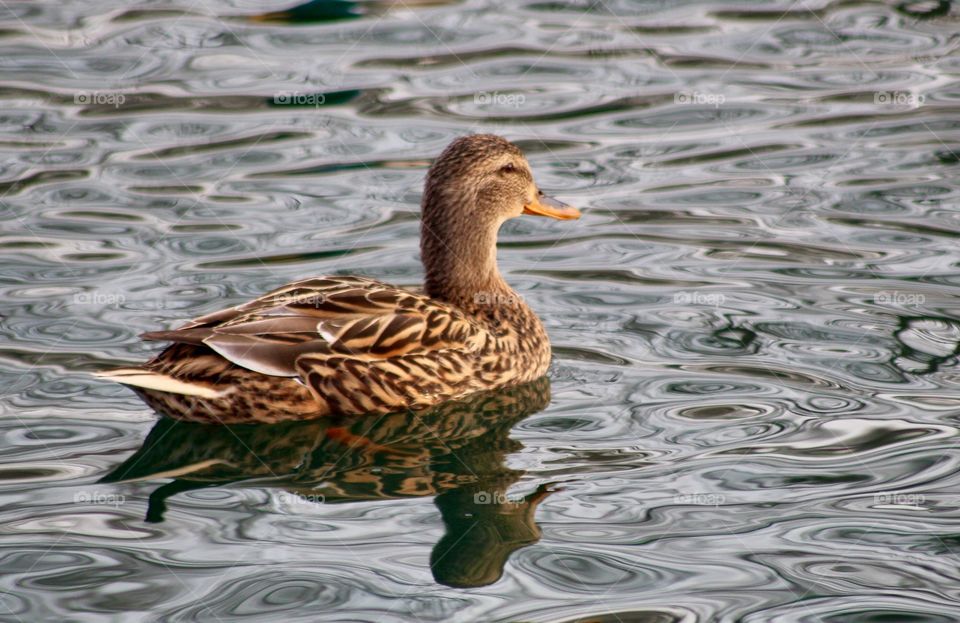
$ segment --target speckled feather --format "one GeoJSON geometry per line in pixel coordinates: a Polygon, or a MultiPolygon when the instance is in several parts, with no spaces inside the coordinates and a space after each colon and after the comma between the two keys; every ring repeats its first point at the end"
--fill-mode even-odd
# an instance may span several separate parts
{"type": "Polygon", "coordinates": [[[454,307],[419,294],[367,279],[352,277],[327,277],[292,283],[245,304],[201,317],[176,330],[143,334],[145,339],[177,342],[142,367],[225,394],[214,399],[136,388],[160,412],[194,421],[277,421],[298,412],[302,418],[331,414],[383,413],[408,408],[423,408],[482,389],[531,381],[542,375],[549,363],[549,345],[542,327],[530,310],[517,307],[513,322],[492,323],[485,316],[470,317],[454,307]]]}

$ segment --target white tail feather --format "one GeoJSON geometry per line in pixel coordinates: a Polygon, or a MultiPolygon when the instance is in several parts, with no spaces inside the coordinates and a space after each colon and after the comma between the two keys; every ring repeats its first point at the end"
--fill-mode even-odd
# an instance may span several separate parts
{"type": "Polygon", "coordinates": [[[118,369],[95,373],[97,377],[108,379],[122,384],[170,393],[207,398],[217,398],[224,395],[225,391],[218,391],[203,385],[179,380],[167,375],[161,374],[138,368],[130,368],[128,369],[118,369]]]}

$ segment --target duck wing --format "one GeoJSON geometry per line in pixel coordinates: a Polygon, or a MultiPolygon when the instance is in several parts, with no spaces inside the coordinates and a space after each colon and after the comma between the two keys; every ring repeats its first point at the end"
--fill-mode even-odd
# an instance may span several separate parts
{"type": "Polygon", "coordinates": [[[294,377],[309,388],[317,399],[328,403],[332,411],[347,413],[382,411],[433,404],[437,399],[459,395],[472,389],[472,373],[477,354],[489,337],[487,329],[454,307],[423,295],[367,278],[330,276],[291,283],[249,302],[194,319],[176,330],[145,333],[143,339],[179,342],[207,346],[231,363],[265,375],[294,377]]]}

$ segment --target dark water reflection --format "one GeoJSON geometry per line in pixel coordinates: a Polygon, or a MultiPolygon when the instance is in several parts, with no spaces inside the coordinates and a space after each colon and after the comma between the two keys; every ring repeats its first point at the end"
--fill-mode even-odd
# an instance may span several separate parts
{"type": "Polygon", "coordinates": [[[715,0],[320,2],[187,1],[132,5],[81,1],[0,4],[0,473],[0,621],[704,621],[940,621],[957,619],[960,386],[959,121],[957,6],[941,1],[715,0]],[[549,406],[522,401],[500,422],[491,406],[433,418],[429,427],[403,416],[368,433],[360,422],[340,428],[371,446],[319,423],[267,430],[207,431],[158,421],[129,391],[91,378],[90,372],[147,358],[154,348],[135,338],[310,275],[359,273],[405,285],[420,283],[417,211],[425,166],[453,137],[471,131],[497,131],[524,145],[542,186],[585,212],[576,225],[519,219],[502,230],[500,264],[507,278],[544,319],[555,347],[549,406]],[[475,495],[501,492],[510,503],[470,506],[475,495]]]}
{"type": "Polygon", "coordinates": [[[393,414],[368,418],[332,419],[265,425],[218,426],[189,423],[162,418],[153,427],[140,449],[99,482],[108,483],[174,479],[150,493],[145,522],[163,522],[170,496],[196,489],[218,486],[250,486],[276,489],[285,504],[325,504],[434,496],[447,530],[430,554],[430,567],[436,582],[455,587],[488,586],[500,578],[507,559],[514,550],[538,541],[541,533],[533,518],[536,507],[552,490],[546,483],[527,495],[507,492],[525,473],[505,466],[507,454],[521,450],[523,445],[508,436],[513,425],[550,404],[549,380],[545,377],[529,384],[495,392],[484,392],[425,411],[393,414]]]}

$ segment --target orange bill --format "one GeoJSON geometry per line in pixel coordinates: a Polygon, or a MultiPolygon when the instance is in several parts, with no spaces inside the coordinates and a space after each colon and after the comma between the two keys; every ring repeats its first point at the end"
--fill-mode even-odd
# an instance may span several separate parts
{"type": "Polygon", "coordinates": [[[562,220],[578,219],[581,215],[579,210],[571,206],[546,195],[542,191],[538,191],[538,194],[534,201],[524,206],[523,213],[528,214],[549,217],[562,220]]]}

